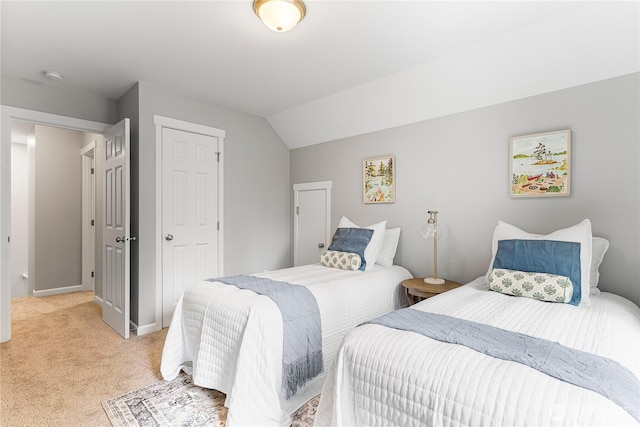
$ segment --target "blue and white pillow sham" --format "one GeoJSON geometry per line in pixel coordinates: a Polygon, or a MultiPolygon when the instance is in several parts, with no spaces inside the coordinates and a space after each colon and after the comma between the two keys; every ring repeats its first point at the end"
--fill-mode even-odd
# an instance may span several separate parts
{"type": "Polygon", "coordinates": [[[489,277],[489,288],[494,291],[514,296],[527,297],[542,301],[562,303],[570,303],[572,299],[574,288],[570,278],[565,276],[544,273],[516,271],[512,270],[498,268],[494,268],[489,277]]]}
{"type": "Polygon", "coordinates": [[[322,254],[320,262],[323,266],[353,271],[359,270],[362,263],[361,257],[356,253],[328,250],[322,254]]]}

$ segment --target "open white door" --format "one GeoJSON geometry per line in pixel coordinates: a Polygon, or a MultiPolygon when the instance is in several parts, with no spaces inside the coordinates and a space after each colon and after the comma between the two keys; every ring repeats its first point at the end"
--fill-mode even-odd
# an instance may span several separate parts
{"type": "Polygon", "coordinates": [[[103,215],[102,227],[103,235],[102,244],[103,272],[103,320],[125,339],[129,338],[130,306],[130,244],[135,238],[130,236],[130,162],[129,158],[130,142],[130,124],[129,119],[124,119],[104,132],[104,149],[103,153],[104,161],[103,197],[101,203],[103,215]]]}

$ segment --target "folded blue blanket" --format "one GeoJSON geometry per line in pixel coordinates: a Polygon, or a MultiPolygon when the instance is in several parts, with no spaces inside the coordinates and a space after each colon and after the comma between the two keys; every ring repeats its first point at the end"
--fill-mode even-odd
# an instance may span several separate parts
{"type": "Polygon", "coordinates": [[[208,280],[236,286],[242,289],[248,289],[272,299],[280,309],[283,320],[283,371],[282,375],[283,387],[287,399],[294,395],[300,387],[323,371],[322,334],[320,314],[316,299],[306,287],[259,277],[244,275],[222,277],[208,280]]]}
{"type": "Polygon", "coordinates": [[[521,363],[562,381],[594,391],[606,397],[628,411],[636,420],[640,421],[640,382],[634,374],[621,364],[611,359],[567,347],[555,342],[514,332],[475,322],[444,315],[407,308],[392,312],[366,323],[378,324],[396,329],[415,332],[443,342],[463,345],[484,354],[501,359],[521,363]]]}

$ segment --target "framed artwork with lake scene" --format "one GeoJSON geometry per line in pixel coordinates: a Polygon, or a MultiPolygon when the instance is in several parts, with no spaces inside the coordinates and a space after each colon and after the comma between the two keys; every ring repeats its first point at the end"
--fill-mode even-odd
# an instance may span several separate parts
{"type": "Polygon", "coordinates": [[[395,203],[395,158],[392,154],[387,156],[378,157],[363,160],[363,200],[365,204],[378,203],[395,203]]]}
{"type": "Polygon", "coordinates": [[[512,198],[531,197],[570,196],[571,168],[571,129],[521,136],[510,137],[510,194],[512,198]]]}

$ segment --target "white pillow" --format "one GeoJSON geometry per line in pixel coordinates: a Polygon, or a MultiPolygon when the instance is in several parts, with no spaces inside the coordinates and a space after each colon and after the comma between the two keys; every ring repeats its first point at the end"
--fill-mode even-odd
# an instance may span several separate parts
{"type": "Polygon", "coordinates": [[[340,221],[337,228],[364,228],[373,230],[372,236],[364,252],[364,255],[366,263],[365,271],[373,267],[377,259],[381,249],[384,237],[384,233],[386,226],[386,220],[366,227],[361,227],[353,223],[347,218],[343,216],[340,221]]]}
{"type": "Polygon", "coordinates": [[[592,237],[592,256],[590,276],[590,295],[597,295],[601,293],[597,287],[599,282],[599,267],[603,260],[604,256],[607,251],[609,247],[609,241],[603,238],[599,237],[592,237]]]}
{"type": "Polygon", "coordinates": [[[558,230],[546,235],[531,234],[505,222],[499,221],[495,229],[492,242],[492,258],[486,276],[487,283],[490,274],[493,269],[494,262],[498,246],[498,241],[503,240],[517,239],[530,240],[550,240],[574,242],[580,243],[580,267],[581,275],[580,280],[581,284],[580,289],[581,293],[580,304],[589,305],[591,263],[592,253],[592,238],[591,225],[590,220],[586,219],[574,226],[558,230]]]}
{"type": "Polygon", "coordinates": [[[397,248],[400,236],[401,228],[397,227],[393,228],[389,228],[385,230],[384,235],[382,246],[377,258],[376,263],[383,266],[389,266],[393,265],[393,262],[397,248]]]}

